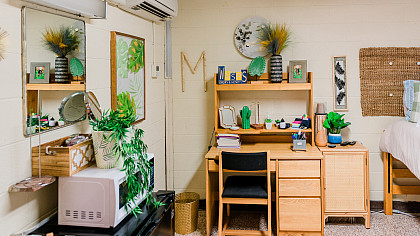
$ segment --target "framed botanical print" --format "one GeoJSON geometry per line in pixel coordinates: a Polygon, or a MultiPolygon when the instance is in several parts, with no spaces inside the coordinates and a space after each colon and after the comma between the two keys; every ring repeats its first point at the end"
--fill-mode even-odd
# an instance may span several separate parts
{"type": "Polygon", "coordinates": [[[348,111],[348,95],[347,86],[348,88],[347,81],[347,71],[346,56],[334,56],[332,62],[333,60],[333,96],[334,98],[333,103],[333,107],[334,111],[348,111]]]}
{"type": "Polygon", "coordinates": [[[145,39],[135,36],[114,31],[111,31],[111,103],[112,109],[117,109],[117,98],[120,93],[127,92],[134,100],[136,108],[136,119],[135,123],[145,120],[145,114],[146,110],[145,107],[145,59],[145,39]]]}
{"type": "Polygon", "coordinates": [[[306,83],[307,81],[307,61],[305,60],[295,60],[289,62],[289,73],[288,80],[289,78],[289,83],[306,83]]]}
{"type": "Polygon", "coordinates": [[[48,62],[31,62],[30,65],[30,76],[29,83],[38,84],[46,84],[50,83],[50,63],[48,62]]]}

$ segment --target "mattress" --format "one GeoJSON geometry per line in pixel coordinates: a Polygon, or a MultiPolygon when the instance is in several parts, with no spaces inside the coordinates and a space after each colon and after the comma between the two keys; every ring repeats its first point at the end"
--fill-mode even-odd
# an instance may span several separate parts
{"type": "Polygon", "coordinates": [[[405,120],[401,120],[388,126],[384,132],[381,137],[380,144],[380,150],[384,152],[390,153],[395,158],[399,160],[406,165],[409,170],[420,180],[420,127],[416,126],[416,123],[411,123],[405,120]]]}

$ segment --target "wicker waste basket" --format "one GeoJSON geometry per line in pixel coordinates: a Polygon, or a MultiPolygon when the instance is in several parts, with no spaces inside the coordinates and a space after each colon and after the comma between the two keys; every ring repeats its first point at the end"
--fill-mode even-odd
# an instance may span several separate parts
{"type": "Polygon", "coordinates": [[[199,201],[200,197],[199,194],[192,192],[185,192],[183,193],[176,194],[175,199],[175,232],[179,234],[189,234],[197,230],[197,226],[198,213],[199,201]]]}

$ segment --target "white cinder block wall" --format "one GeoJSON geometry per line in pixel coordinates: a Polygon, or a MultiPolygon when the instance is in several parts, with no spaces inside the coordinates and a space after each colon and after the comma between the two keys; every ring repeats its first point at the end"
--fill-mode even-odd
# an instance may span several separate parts
{"type": "MultiPolygon", "coordinates": [[[[203,156],[207,150],[214,124],[213,77],[218,65],[226,65],[226,70],[237,71],[248,66],[250,61],[239,54],[235,48],[233,40],[233,34],[236,27],[244,18],[255,16],[263,17],[275,23],[286,23],[292,32],[292,45],[283,52],[283,68],[287,67],[289,60],[308,60],[308,71],[314,72],[314,102],[326,102],[328,111],[332,110],[332,56],[347,55],[348,77],[349,109],[344,119],[352,122],[351,127],[344,131],[345,140],[358,140],[370,149],[370,192],[372,200],[383,200],[383,191],[382,162],[379,149],[380,134],[387,125],[402,118],[396,117],[362,117],[360,102],[359,49],[365,47],[381,47],[396,46],[400,47],[420,46],[420,37],[419,14],[420,2],[412,0],[397,1],[359,0],[347,1],[325,0],[211,0],[179,0],[179,14],[172,24],[173,38],[174,154],[174,188],[178,191],[195,191],[200,192],[201,198],[205,198],[205,166],[203,156]],[[201,67],[194,76],[185,66],[186,90],[181,92],[180,52],[185,51],[193,66],[204,49],[207,53],[207,69],[208,93],[203,92],[201,67]]],[[[268,111],[273,119],[284,117],[293,119],[285,114],[299,116],[304,111],[299,108],[299,93],[252,93],[225,93],[220,105],[234,105],[237,112],[244,106],[259,101],[262,105],[261,114],[264,118],[268,111]]],[[[400,200],[416,200],[412,197],[400,196],[400,200]]]]}
{"type": "MultiPolygon", "coordinates": [[[[0,89],[0,106],[3,112],[0,124],[0,221],[0,236],[8,235],[19,231],[35,223],[40,218],[57,208],[57,184],[54,184],[34,193],[8,193],[9,186],[31,175],[31,164],[29,140],[23,136],[22,126],[22,89],[21,66],[21,9],[6,0],[0,0],[0,26],[8,31],[10,36],[10,44],[6,54],[6,59],[0,62],[1,81],[3,85],[0,89]]],[[[144,141],[149,147],[149,151],[155,153],[155,173],[156,189],[165,189],[165,117],[164,84],[163,76],[157,79],[152,79],[150,71],[153,55],[152,43],[153,39],[153,27],[151,22],[133,16],[113,7],[108,7],[108,20],[86,20],[87,46],[87,89],[93,91],[98,98],[103,109],[108,109],[111,103],[110,98],[110,31],[113,30],[146,38],[146,120],[138,125],[145,131],[144,141]]],[[[85,123],[61,129],[42,135],[42,143],[80,132],[89,132],[89,126],[85,123]]],[[[163,66],[164,56],[164,24],[155,24],[155,62],[163,66]]]]}

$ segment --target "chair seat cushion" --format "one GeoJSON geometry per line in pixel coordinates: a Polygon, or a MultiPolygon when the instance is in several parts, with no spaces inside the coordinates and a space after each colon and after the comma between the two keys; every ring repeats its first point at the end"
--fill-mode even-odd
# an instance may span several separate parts
{"type": "Polygon", "coordinates": [[[222,197],[237,198],[268,198],[267,189],[267,176],[230,176],[226,178],[225,187],[223,192],[222,197]]]}

